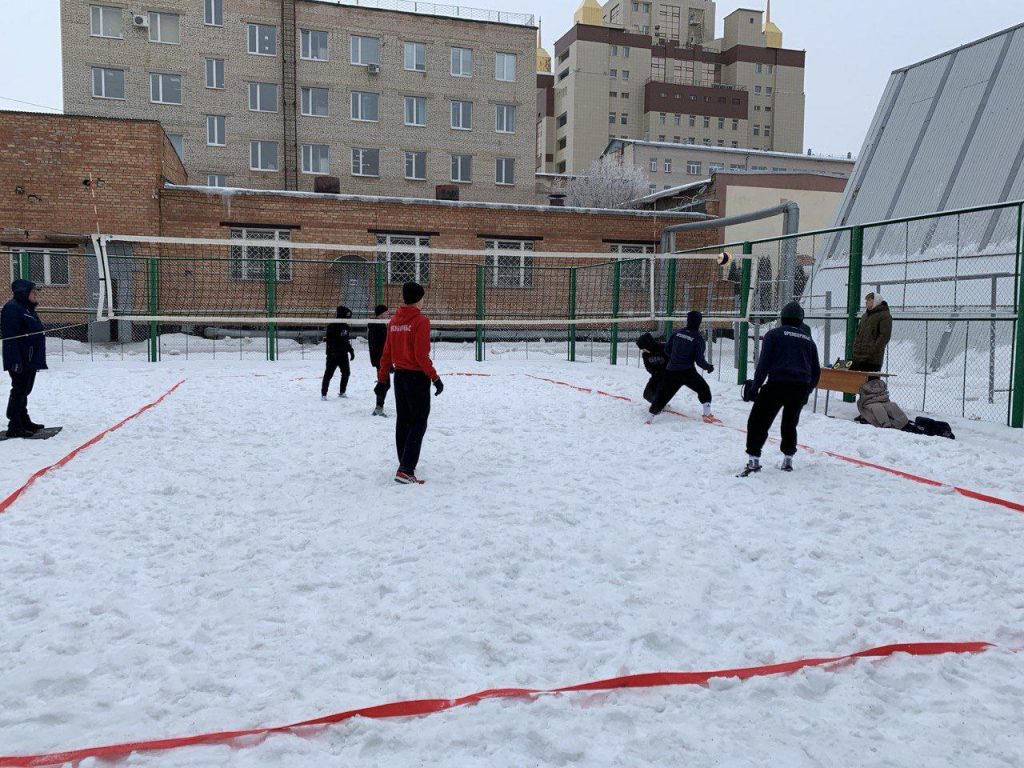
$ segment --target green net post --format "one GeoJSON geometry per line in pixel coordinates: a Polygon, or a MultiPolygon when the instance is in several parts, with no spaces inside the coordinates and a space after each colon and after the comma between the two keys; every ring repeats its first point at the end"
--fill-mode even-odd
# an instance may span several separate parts
{"type": "Polygon", "coordinates": [[[21,279],[30,280],[30,255],[25,251],[21,251],[16,257],[17,261],[16,266],[16,275],[21,279]]]}
{"type": "MultiPolygon", "coordinates": [[[[849,360],[853,359],[853,348],[856,337],[861,290],[864,235],[864,227],[856,226],[850,230],[850,237],[848,279],[847,314],[845,355],[845,359],[849,360]]],[[[855,402],[856,398],[853,394],[844,394],[844,402],[855,402]]]]}
{"type": "MultiPolygon", "coordinates": [[[[485,303],[484,298],[485,270],[484,265],[477,265],[476,270],[476,317],[478,321],[483,321],[484,317],[485,303]]],[[[475,358],[478,363],[484,361],[484,326],[478,323],[475,328],[475,358]]]]}
{"type": "MultiPolygon", "coordinates": [[[[571,267],[569,271],[569,293],[568,316],[569,320],[576,320],[577,267],[571,267]]],[[[576,356],[576,327],[575,323],[570,323],[568,327],[568,361],[575,362],[576,356]]]]}
{"type": "MultiPolygon", "coordinates": [[[[736,341],[737,345],[737,384],[743,385],[748,377],[748,363],[750,323],[744,320],[739,323],[739,337],[736,341]]],[[[740,284],[740,316],[746,319],[749,307],[749,298],[752,276],[752,258],[744,258],[741,265],[740,284]]],[[[743,256],[753,256],[753,247],[750,242],[744,242],[742,248],[743,256]]]]}
{"type": "MultiPolygon", "coordinates": [[[[266,313],[269,318],[276,317],[276,271],[277,263],[275,259],[270,258],[265,260],[265,285],[266,313]]],[[[266,330],[267,352],[267,359],[274,362],[277,358],[277,327],[275,323],[269,322],[266,330]]]]}
{"type": "MultiPolygon", "coordinates": [[[[159,304],[159,260],[155,257],[149,257],[147,261],[147,277],[148,313],[153,317],[158,316],[159,304]]],[[[158,324],[155,320],[151,320],[148,325],[148,362],[159,362],[159,347],[158,324]]]]}
{"type": "Polygon", "coordinates": [[[375,263],[375,276],[374,285],[375,305],[384,304],[385,267],[385,263],[378,259],[375,263]]]}
{"type": "Polygon", "coordinates": [[[1010,426],[1014,428],[1024,428],[1024,206],[1018,206],[1017,210],[1016,267],[1015,281],[1016,285],[1014,348],[1010,426]]]}
{"type": "MultiPolygon", "coordinates": [[[[620,310],[620,292],[621,262],[617,260],[612,264],[612,284],[611,307],[611,314],[613,318],[617,318],[620,310]]],[[[611,327],[610,342],[611,346],[610,357],[610,365],[617,365],[618,339],[618,323],[612,323],[611,327]]]]}
{"type": "MultiPolygon", "coordinates": [[[[675,310],[676,279],[678,262],[674,259],[670,259],[667,266],[666,283],[666,300],[665,313],[667,317],[672,317],[675,310]]],[[[665,324],[664,333],[664,338],[667,340],[671,335],[673,331],[673,324],[671,320],[667,320],[665,324]]]]}

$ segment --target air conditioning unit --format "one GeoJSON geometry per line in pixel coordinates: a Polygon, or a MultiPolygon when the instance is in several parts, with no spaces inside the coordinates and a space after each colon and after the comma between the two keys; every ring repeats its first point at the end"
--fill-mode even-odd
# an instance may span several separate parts
{"type": "Polygon", "coordinates": [[[367,65],[367,72],[371,75],[375,75],[379,74],[380,70],[380,65],[378,64],[371,63],[367,65]]]}
{"type": "Polygon", "coordinates": [[[146,14],[133,14],[132,19],[133,25],[138,28],[148,28],[150,25],[149,16],[146,14]]]}

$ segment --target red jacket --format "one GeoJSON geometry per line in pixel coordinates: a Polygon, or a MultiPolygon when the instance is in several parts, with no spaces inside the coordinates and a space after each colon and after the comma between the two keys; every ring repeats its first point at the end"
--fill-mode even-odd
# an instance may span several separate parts
{"type": "Polygon", "coordinates": [[[437,379],[438,375],[430,359],[430,321],[417,307],[402,305],[395,313],[389,322],[387,339],[382,353],[378,370],[378,380],[382,382],[386,381],[392,366],[397,370],[420,371],[427,375],[432,381],[437,379]]]}

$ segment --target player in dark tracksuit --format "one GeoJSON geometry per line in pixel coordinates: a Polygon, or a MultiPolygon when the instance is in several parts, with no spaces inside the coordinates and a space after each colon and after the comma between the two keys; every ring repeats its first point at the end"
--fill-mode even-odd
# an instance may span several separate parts
{"type": "Polygon", "coordinates": [[[743,399],[754,402],[747,424],[747,447],[748,462],[740,477],[760,471],[760,457],[770,429],[780,410],[783,414],[781,426],[781,450],[784,456],[782,467],[783,471],[792,471],[792,458],[797,450],[798,437],[797,430],[801,410],[807,401],[810,393],[817,385],[820,375],[820,365],[817,347],[809,334],[801,327],[804,315],[802,308],[794,301],[784,307],[780,316],[782,325],[765,334],[753,381],[749,379],[744,386],[743,399]]]}
{"type": "Polygon", "coordinates": [[[636,344],[641,350],[643,365],[651,376],[643,392],[643,397],[648,403],[652,403],[663,378],[668,363],[668,359],[665,353],[665,343],[656,340],[650,333],[644,333],[637,339],[636,344]]]}
{"type": "MultiPolygon", "coordinates": [[[[370,361],[375,371],[378,369],[387,338],[387,326],[386,322],[368,325],[367,333],[370,361]]],[[[376,395],[376,406],[372,414],[376,416],[386,416],[383,409],[386,396],[386,390],[376,395]]],[[[386,305],[380,304],[375,307],[374,313],[377,320],[387,320],[388,309],[386,305]]],[[[387,386],[390,388],[390,379],[387,386]]]]}
{"type": "MultiPolygon", "coordinates": [[[[344,323],[334,323],[328,325],[326,333],[326,366],[321,389],[322,400],[326,400],[330,383],[336,370],[340,369],[341,377],[339,397],[346,397],[347,384],[350,377],[350,360],[354,360],[355,354],[351,343],[349,326],[344,323]]],[[[336,312],[336,318],[351,318],[352,314],[351,310],[344,306],[338,306],[336,312]]]]}
{"type": "Polygon", "coordinates": [[[703,409],[703,417],[706,422],[714,419],[711,410],[712,395],[708,384],[696,370],[698,366],[709,373],[714,372],[714,366],[705,359],[706,342],[699,331],[702,320],[702,313],[692,310],[687,316],[686,328],[674,333],[665,345],[665,353],[668,358],[667,368],[649,410],[651,417],[660,414],[683,385],[696,392],[703,409]]]}

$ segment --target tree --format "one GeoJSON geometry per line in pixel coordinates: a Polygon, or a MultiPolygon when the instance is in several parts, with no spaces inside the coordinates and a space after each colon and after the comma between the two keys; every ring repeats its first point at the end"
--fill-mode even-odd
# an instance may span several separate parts
{"type": "Polygon", "coordinates": [[[567,196],[566,204],[573,207],[602,208],[631,208],[638,207],[634,201],[648,193],[648,181],[643,171],[637,166],[625,164],[613,156],[605,156],[594,161],[586,174],[573,176],[564,188],[567,196]]]}

